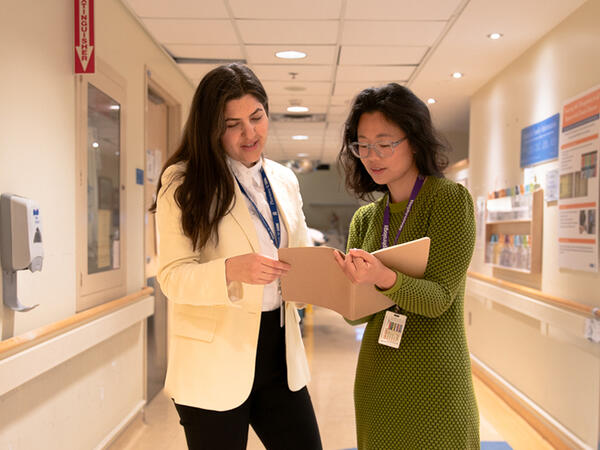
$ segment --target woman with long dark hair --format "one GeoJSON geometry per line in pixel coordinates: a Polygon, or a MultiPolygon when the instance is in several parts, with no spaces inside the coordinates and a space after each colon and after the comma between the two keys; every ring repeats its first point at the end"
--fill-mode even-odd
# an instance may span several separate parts
{"type": "Polygon", "coordinates": [[[239,63],[215,68],[203,78],[195,93],[181,143],[177,151],[165,164],[159,185],[155,206],[160,242],[158,282],[173,306],[169,359],[165,390],[174,400],[190,449],[245,449],[250,424],[267,449],[321,449],[318,427],[306,385],[310,377],[299,327],[299,316],[295,304],[282,302],[278,279],[290,266],[277,260],[277,248],[309,245],[297,179],[292,171],[262,156],[268,129],[268,101],[263,86],[251,70],[239,63]]]}
{"type": "Polygon", "coordinates": [[[373,192],[385,193],[381,198],[357,210],[350,225],[347,255],[335,254],[340,267],[353,282],[373,284],[395,303],[394,307],[351,323],[367,323],[358,360],[354,391],[358,446],[359,450],[376,449],[479,449],[479,418],[471,377],[469,353],[464,329],[463,306],[466,274],[473,252],[475,237],[474,211],[471,196],[463,186],[443,178],[443,171],[447,163],[443,141],[435,133],[427,106],[407,88],[391,82],[383,87],[366,89],[356,97],[345,125],[343,146],[338,159],[346,175],[346,185],[357,197],[372,199],[373,192]],[[425,237],[432,239],[428,263],[423,279],[417,279],[386,267],[370,253],[381,248],[425,237]]]}

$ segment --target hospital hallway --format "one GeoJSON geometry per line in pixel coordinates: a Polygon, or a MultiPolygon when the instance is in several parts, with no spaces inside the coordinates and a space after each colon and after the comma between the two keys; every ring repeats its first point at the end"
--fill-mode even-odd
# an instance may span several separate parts
{"type": "MultiPolygon", "coordinates": [[[[303,327],[304,340],[312,376],[309,388],[320,429],[324,450],[356,449],[356,442],[352,394],[355,368],[364,326],[351,327],[337,313],[326,309],[309,307],[304,318],[303,327]]],[[[473,377],[480,415],[480,435],[483,450],[526,450],[549,449],[554,448],[545,440],[520,416],[478,378],[473,377]]],[[[143,419],[139,416],[109,448],[113,450],[175,450],[186,449],[185,437],[173,404],[164,393],[160,392],[146,407],[143,419]]],[[[248,444],[248,450],[265,449],[251,429],[248,444]]]]}

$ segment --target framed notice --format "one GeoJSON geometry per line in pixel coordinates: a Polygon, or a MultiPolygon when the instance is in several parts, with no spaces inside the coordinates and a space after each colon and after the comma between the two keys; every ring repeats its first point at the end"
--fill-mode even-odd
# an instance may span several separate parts
{"type": "Polygon", "coordinates": [[[564,102],[560,135],[559,166],[559,224],[558,229],[559,251],[559,267],[592,272],[598,272],[598,202],[600,191],[598,172],[598,162],[600,126],[600,85],[564,102]]]}

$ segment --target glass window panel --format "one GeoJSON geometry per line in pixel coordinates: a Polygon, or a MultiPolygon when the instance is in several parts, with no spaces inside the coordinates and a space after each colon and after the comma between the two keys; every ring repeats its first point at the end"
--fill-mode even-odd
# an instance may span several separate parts
{"type": "Polygon", "coordinates": [[[88,84],[88,101],[87,164],[88,176],[87,195],[88,275],[120,268],[120,158],[120,104],[91,84],[88,84]]]}

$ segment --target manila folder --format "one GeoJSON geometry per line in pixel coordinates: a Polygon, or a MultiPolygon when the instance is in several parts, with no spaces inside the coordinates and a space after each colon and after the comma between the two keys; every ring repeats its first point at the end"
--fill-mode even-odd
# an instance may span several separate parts
{"type": "MultiPolygon", "coordinates": [[[[375,289],[373,284],[352,284],[340,268],[334,257],[335,249],[323,246],[313,247],[283,248],[279,250],[279,259],[290,264],[291,268],[288,273],[281,277],[282,297],[286,301],[312,304],[334,310],[349,320],[355,320],[375,313],[394,305],[390,299],[375,289]]],[[[429,254],[430,240],[427,236],[420,239],[379,250],[372,253],[388,267],[415,278],[423,278],[429,254]]]]}

